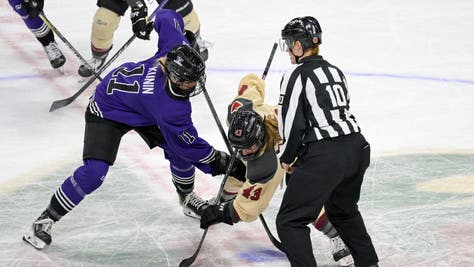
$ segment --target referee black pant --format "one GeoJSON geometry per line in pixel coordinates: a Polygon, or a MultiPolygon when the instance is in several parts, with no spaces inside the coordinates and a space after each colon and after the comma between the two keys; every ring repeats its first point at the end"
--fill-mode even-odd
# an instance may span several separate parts
{"type": "Polygon", "coordinates": [[[325,139],[307,144],[306,150],[298,159],[291,177],[288,182],[276,220],[278,234],[283,244],[292,267],[312,267],[317,266],[313,252],[310,237],[310,230],[307,225],[315,220],[324,205],[328,217],[350,250],[354,259],[355,265],[359,267],[367,266],[378,263],[378,258],[370,237],[367,232],[361,215],[358,209],[357,203],[360,197],[360,192],[364,174],[370,163],[370,146],[360,133],[329,139],[325,139]]]}

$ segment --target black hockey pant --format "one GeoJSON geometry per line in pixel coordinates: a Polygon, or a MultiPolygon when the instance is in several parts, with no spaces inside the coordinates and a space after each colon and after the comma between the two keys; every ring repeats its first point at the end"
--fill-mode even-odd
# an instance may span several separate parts
{"type": "Polygon", "coordinates": [[[351,251],[356,266],[361,267],[377,263],[378,258],[357,206],[364,174],[370,162],[370,147],[362,135],[357,133],[345,136],[314,142],[307,145],[307,149],[297,160],[295,169],[289,180],[276,221],[278,234],[283,244],[292,267],[312,267],[317,266],[314,256],[310,236],[310,229],[306,226],[316,219],[322,207],[325,206],[327,216],[351,251]]]}

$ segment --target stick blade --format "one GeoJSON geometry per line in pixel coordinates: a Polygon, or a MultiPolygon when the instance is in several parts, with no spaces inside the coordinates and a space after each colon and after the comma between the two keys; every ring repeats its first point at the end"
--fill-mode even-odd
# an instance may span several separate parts
{"type": "Polygon", "coordinates": [[[194,261],[197,255],[198,254],[193,255],[192,257],[184,259],[180,262],[179,267],[187,267],[191,266],[191,265],[194,261]]]}
{"type": "Polygon", "coordinates": [[[69,98],[65,98],[67,99],[58,100],[54,101],[51,106],[49,110],[49,112],[52,112],[56,110],[66,106],[72,103],[73,99],[69,98]]]}
{"type": "Polygon", "coordinates": [[[191,266],[191,265],[195,260],[196,259],[201,248],[204,240],[207,234],[209,228],[206,228],[204,231],[200,241],[196,250],[192,256],[181,261],[179,267],[186,267],[191,266]]]}

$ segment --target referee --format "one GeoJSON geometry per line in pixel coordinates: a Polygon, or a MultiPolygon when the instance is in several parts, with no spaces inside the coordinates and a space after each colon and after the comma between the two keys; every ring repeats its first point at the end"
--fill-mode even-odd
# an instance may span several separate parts
{"type": "Polygon", "coordinates": [[[324,60],[319,54],[319,46],[321,42],[321,27],[315,18],[307,16],[293,19],[282,29],[282,43],[289,55],[294,68],[283,76],[281,84],[279,104],[279,131],[283,141],[279,154],[282,166],[290,176],[276,220],[278,234],[283,244],[292,267],[308,267],[317,266],[313,253],[308,224],[315,220],[319,211],[324,205],[328,217],[350,250],[356,267],[377,266],[378,258],[357,206],[364,174],[370,163],[370,146],[362,135],[354,116],[349,112],[349,96],[344,74],[335,66],[324,60]]]}

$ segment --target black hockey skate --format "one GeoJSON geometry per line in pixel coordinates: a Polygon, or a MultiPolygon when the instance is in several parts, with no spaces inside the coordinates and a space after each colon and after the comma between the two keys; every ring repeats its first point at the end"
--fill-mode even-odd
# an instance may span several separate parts
{"type": "Polygon", "coordinates": [[[200,219],[202,214],[203,214],[204,210],[209,204],[209,202],[203,199],[193,192],[187,194],[181,193],[179,191],[180,204],[183,208],[183,212],[185,215],[193,218],[200,219]]]}
{"type": "Polygon", "coordinates": [[[61,68],[59,67],[63,66],[66,61],[65,57],[64,56],[60,50],[56,42],[52,40],[52,42],[48,44],[49,45],[43,47],[47,55],[51,65],[54,69],[61,68]]]}
{"type": "Polygon", "coordinates": [[[340,266],[347,267],[355,267],[353,259],[349,250],[339,235],[335,237],[330,239],[331,243],[331,250],[333,257],[334,260],[339,263],[340,266]]]}
{"type": "Polygon", "coordinates": [[[94,56],[90,59],[87,61],[88,65],[84,64],[81,65],[78,70],[78,74],[82,77],[86,77],[84,78],[90,77],[96,73],[103,65],[105,62],[108,53],[107,53],[102,56],[98,57],[94,56]]]}
{"type": "Polygon", "coordinates": [[[43,249],[52,242],[51,233],[54,222],[48,215],[45,210],[39,217],[32,225],[28,233],[23,236],[23,240],[30,244],[37,249],[43,249]]]}

